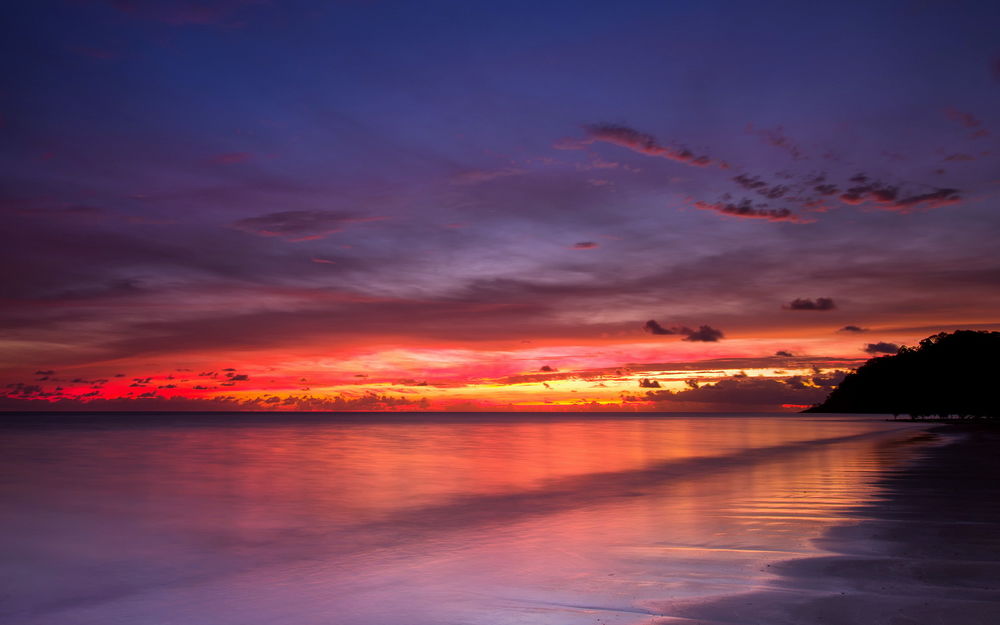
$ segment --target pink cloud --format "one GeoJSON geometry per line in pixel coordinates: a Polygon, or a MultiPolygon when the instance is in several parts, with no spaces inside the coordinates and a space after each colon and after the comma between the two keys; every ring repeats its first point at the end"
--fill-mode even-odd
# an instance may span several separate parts
{"type": "Polygon", "coordinates": [[[905,212],[922,207],[930,209],[956,204],[962,200],[957,189],[941,188],[931,192],[900,197],[900,188],[875,181],[869,181],[865,176],[857,176],[852,180],[860,184],[850,188],[840,196],[840,200],[844,203],[857,206],[870,202],[885,210],[901,212],[905,212]]]}
{"type": "Polygon", "coordinates": [[[731,202],[720,202],[712,203],[700,201],[693,202],[695,207],[704,210],[712,210],[732,217],[756,219],[765,219],[769,221],[782,221],[794,223],[809,223],[813,221],[804,219],[796,215],[786,208],[774,209],[767,208],[766,205],[755,205],[748,198],[737,203],[731,202]]]}
{"type": "Polygon", "coordinates": [[[553,145],[558,149],[580,149],[595,142],[602,142],[620,146],[647,156],[663,158],[692,166],[703,167],[713,164],[713,160],[706,156],[698,156],[686,148],[661,145],[653,136],[623,125],[606,123],[590,124],[583,126],[588,136],[583,139],[564,139],[553,145]]]}

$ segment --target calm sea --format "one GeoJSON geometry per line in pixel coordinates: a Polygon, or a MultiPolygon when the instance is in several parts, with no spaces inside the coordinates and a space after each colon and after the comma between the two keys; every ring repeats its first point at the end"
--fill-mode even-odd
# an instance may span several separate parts
{"type": "Polygon", "coordinates": [[[647,623],[658,614],[648,607],[665,599],[713,596],[761,588],[769,583],[766,563],[819,552],[811,541],[829,526],[853,520],[856,506],[879,496],[875,481],[917,453],[920,426],[868,417],[797,415],[714,416],[478,414],[337,415],[179,414],[98,416],[0,416],[0,620],[6,624],[371,625],[647,623]]]}

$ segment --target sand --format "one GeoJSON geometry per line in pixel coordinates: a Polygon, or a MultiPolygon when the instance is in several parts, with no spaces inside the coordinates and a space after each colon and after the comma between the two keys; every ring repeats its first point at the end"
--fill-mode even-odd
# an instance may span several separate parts
{"type": "Polygon", "coordinates": [[[934,442],[913,463],[889,475],[881,484],[884,489],[881,500],[856,510],[865,520],[855,524],[834,527],[816,542],[831,555],[772,563],[767,570],[777,575],[766,589],[703,602],[664,602],[648,606],[651,612],[670,616],[654,619],[652,623],[771,625],[818,623],[830,625],[995,625],[1000,623],[1000,427],[972,426],[939,426],[928,431],[934,442]]]}

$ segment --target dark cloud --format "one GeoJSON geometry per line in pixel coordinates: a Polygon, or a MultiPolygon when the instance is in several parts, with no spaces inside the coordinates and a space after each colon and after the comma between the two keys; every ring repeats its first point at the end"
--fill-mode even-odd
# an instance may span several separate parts
{"type": "Polygon", "coordinates": [[[690,328],[686,326],[674,326],[666,329],[654,320],[649,320],[643,326],[644,330],[649,333],[656,335],[685,335],[683,340],[694,342],[715,342],[724,337],[724,333],[720,330],[711,327],[707,325],[702,325],[696,330],[690,328]]]}
{"type": "Polygon", "coordinates": [[[726,201],[713,203],[698,201],[694,202],[694,206],[703,210],[711,210],[735,217],[757,219],[765,219],[769,221],[780,221],[796,223],[809,223],[809,220],[802,219],[787,208],[772,209],[766,204],[755,204],[752,200],[744,198],[738,202],[730,202],[726,201]]]}
{"type": "Polygon", "coordinates": [[[662,146],[652,135],[643,133],[627,126],[607,123],[585,125],[584,129],[587,133],[589,142],[598,141],[614,144],[648,156],[660,157],[690,165],[701,167],[712,164],[713,160],[706,156],[698,156],[686,148],[662,146]]]}
{"type": "Polygon", "coordinates": [[[724,337],[724,333],[720,330],[711,327],[707,325],[702,325],[696,330],[692,330],[685,328],[685,333],[688,335],[682,340],[696,342],[716,342],[724,337]]]}
{"type": "Polygon", "coordinates": [[[819,402],[825,397],[830,388],[828,384],[832,376],[820,376],[821,385],[816,383],[813,376],[791,376],[784,379],[746,376],[741,375],[711,383],[696,385],[689,384],[688,388],[676,391],[663,390],[647,392],[642,398],[646,401],[711,405],[716,409],[731,408],[744,411],[779,408],[783,406],[808,406],[819,402]]]}
{"type": "Polygon", "coordinates": [[[752,191],[769,199],[779,199],[783,197],[790,191],[790,187],[782,184],[770,185],[758,177],[742,174],[733,178],[735,182],[745,189],[752,191]]]}
{"type": "Polygon", "coordinates": [[[654,379],[646,378],[640,378],[639,383],[639,387],[644,388],[661,388],[660,382],[654,379]]]}
{"type": "Polygon", "coordinates": [[[784,309],[789,310],[827,311],[835,309],[836,306],[832,298],[821,297],[814,300],[805,298],[798,298],[783,306],[784,309]]]}
{"type": "Polygon", "coordinates": [[[236,229],[263,236],[274,236],[296,241],[301,241],[319,239],[342,230],[350,224],[384,220],[384,217],[364,217],[333,211],[309,210],[296,210],[272,213],[240,220],[231,225],[236,229]]]}
{"type": "Polygon", "coordinates": [[[782,357],[792,357],[794,356],[791,352],[783,350],[778,350],[780,351],[775,352],[775,356],[782,357]]]}
{"type": "Polygon", "coordinates": [[[866,175],[857,175],[850,180],[859,184],[848,188],[839,197],[842,202],[852,205],[859,205],[871,202],[886,210],[904,212],[926,205],[927,208],[937,208],[958,203],[961,199],[958,189],[948,188],[938,188],[930,192],[918,194],[903,194],[899,186],[886,184],[876,181],[871,181],[866,175]]]}
{"type": "Polygon", "coordinates": [[[861,333],[869,331],[867,328],[863,328],[855,325],[846,325],[838,330],[838,332],[857,333],[861,333]]]}
{"type": "Polygon", "coordinates": [[[38,370],[33,373],[36,375],[47,376],[54,375],[56,372],[53,370],[38,370]]]}
{"type": "Polygon", "coordinates": [[[598,243],[590,241],[583,241],[575,243],[572,247],[574,249],[592,249],[598,247],[598,243]]]}
{"type": "Polygon", "coordinates": [[[875,343],[867,343],[863,349],[866,353],[873,354],[895,354],[899,351],[900,347],[894,343],[882,342],[875,343]]]}
{"type": "Polygon", "coordinates": [[[237,375],[232,375],[229,379],[234,382],[239,381],[245,381],[249,380],[249,376],[245,374],[235,374],[237,375]]]}
{"type": "Polygon", "coordinates": [[[755,176],[750,176],[746,174],[740,174],[732,179],[745,189],[754,191],[767,187],[768,183],[755,176]]]}
{"type": "Polygon", "coordinates": [[[558,371],[554,368],[548,365],[545,365],[541,367],[540,366],[539,371],[544,372],[554,372],[558,371]]]}
{"type": "MultiPolygon", "coordinates": [[[[824,211],[830,208],[823,200],[836,195],[845,204],[858,206],[871,202],[883,210],[905,213],[918,208],[937,208],[954,204],[962,199],[958,190],[951,188],[935,188],[931,191],[917,193],[904,190],[904,184],[885,184],[862,172],[850,177],[844,185],[827,181],[827,173],[796,174],[779,171],[778,176],[785,180],[780,183],[770,183],[756,175],[741,174],[731,179],[743,189],[773,200],[781,199],[813,211],[824,211]]],[[[703,202],[695,203],[698,208],[709,209],[737,216],[809,223],[813,220],[800,219],[788,208],[770,209],[767,204],[758,204],[747,198],[734,202],[727,193],[720,201],[715,203],[703,202]]],[[[973,156],[959,153],[949,156],[944,160],[974,160],[973,156]]]]}
{"type": "Polygon", "coordinates": [[[645,331],[655,335],[671,335],[678,333],[673,330],[662,327],[656,320],[648,320],[643,327],[645,331]]]}

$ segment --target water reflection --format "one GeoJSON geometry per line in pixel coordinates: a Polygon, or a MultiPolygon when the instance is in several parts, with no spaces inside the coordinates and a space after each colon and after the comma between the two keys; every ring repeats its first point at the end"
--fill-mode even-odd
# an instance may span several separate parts
{"type": "Polygon", "coordinates": [[[3,432],[0,465],[6,559],[2,570],[11,597],[4,620],[15,623],[166,622],[164,615],[184,623],[506,623],[643,622],[655,600],[752,588],[767,579],[766,562],[814,550],[809,541],[853,505],[874,495],[871,482],[906,451],[889,443],[915,434],[913,426],[872,420],[790,417],[723,418],[719,417],[662,418],[472,417],[468,419],[258,420],[252,424],[170,422],[123,426],[117,421],[97,427],[9,428],[3,432]]]}

